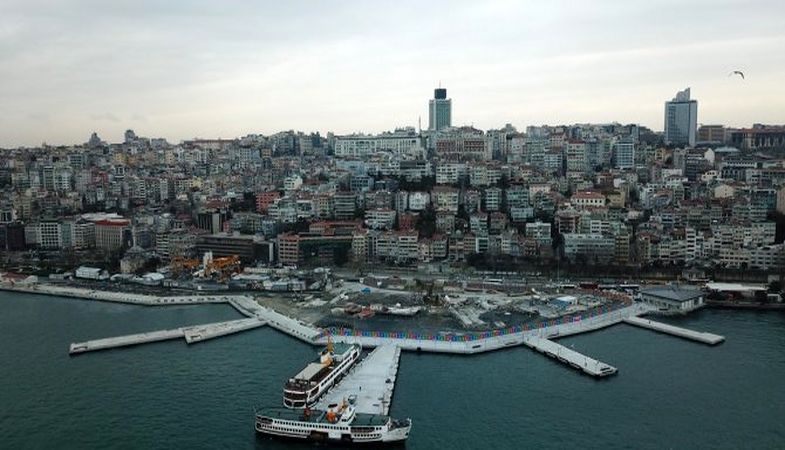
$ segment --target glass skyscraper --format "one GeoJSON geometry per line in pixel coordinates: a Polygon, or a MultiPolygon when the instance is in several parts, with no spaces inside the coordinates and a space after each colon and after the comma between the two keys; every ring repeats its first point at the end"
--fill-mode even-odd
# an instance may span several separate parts
{"type": "Polygon", "coordinates": [[[434,90],[434,98],[429,101],[429,130],[437,131],[451,126],[451,99],[447,99],[447,92],[445,88],[438,88],[434,90]]]}
{"type": "Polygon", "coordinates": [[[697,100],[690,100],[690,87],[682,91],[678,92],[675,98],[665,103],[664,132],[664,139],[666,144],[694,147],[696,141],[697,123],[697,100]]]}

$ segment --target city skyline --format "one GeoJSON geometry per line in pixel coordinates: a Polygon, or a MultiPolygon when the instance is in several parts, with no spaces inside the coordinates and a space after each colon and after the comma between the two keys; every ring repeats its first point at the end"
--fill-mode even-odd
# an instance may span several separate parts
{"type": "Polygon", "coordinates": [[[374,133],[428,121],[427,100],[440,81],[454,99],[452,123],[490,129],[510,123],[520,129],[527,125],[618,122],[639,124],[662,132],[662,104],[677,91],[689,87],[701,105],[698,123],[741,127],[759,123],[781,123],[785,96],[777,82],[785,75],[785,57],[780,56],[785,34],[779,27],[785,8],[777,2],[693,2],[673,14],[675,2],[619,6],[609,2],[591,2],[564,11],[560,6],[522,5],[513,2],[405,4],[393,8],[359,3],[273,5],[239,4],[227,12],[208,2],[170,5],[83,2],[29,6],[12,0],[1,5],[0,54],[6,63],[0,70],[0,147],[81,143],[94,131],[108,141],[119,141],[124,130],[132,128],[147,136],[162,136],[173,142],[196,137],[223,138],[293,129],[344,134],[359,131],[374,133]],[[730,71],[743,70],[747,78],[728,77],[730,71]],[[682,31],[689,26],[690,38],[685,41],[682,31]],[[359,16],[376,19],[357,23],[359,16]]]}

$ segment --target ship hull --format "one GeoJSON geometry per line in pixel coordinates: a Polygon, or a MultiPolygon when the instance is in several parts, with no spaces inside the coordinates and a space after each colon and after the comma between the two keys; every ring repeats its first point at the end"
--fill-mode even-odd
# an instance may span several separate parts
{"type": "Polygon", "coordinates": [[[305,441],[311,441],[327,443],[350,444],[401,444],[408,438],[412,423],[408,420],[403,422],[391,420],[384,424],[380,423],[363,426],[353,426],[349,423],[308,421],[287,419],[279,419],[264,415],[256,415],[254,427],[258,435],[277,438],[305,441]]]}
{"type": "Polygon", "coordinates": [[[255,427],[258,438],[262,439],[266,438],[287,441],[315,442],[320,443],[345,445],[349,444],[358,446],[369,445],[379,446],[382,445],[391,447],[400,446],[404,446],[408,436],[408,429],[398,429],[378,437],[366,437],[352,436],[351,433],[334,434],[327,431],[320,431],[304,430],[300,431],[288,430],[271,430],[262,428],[258,423],[255,427]]]}

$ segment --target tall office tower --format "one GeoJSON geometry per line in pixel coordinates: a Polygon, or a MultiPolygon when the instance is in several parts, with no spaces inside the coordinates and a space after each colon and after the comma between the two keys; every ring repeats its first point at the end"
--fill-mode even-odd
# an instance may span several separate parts
{"type": "Polygon", "coordinates": [[[437,131],[451,126],[451,99],[447,99],[447,92],[445,88],[438,88],[434,90],[434,98],[429,101],[429,130],[437,131]]]}
{"type": "Polygon", "coordinates": [[[664,126],[664,139],[666,144],[695,146],[696,141],[697,119],[697,110],[698,106],[696,100],[690,100],[690,87],[682,91],[678,92],[674,99],[665,103],[664,126]]]}

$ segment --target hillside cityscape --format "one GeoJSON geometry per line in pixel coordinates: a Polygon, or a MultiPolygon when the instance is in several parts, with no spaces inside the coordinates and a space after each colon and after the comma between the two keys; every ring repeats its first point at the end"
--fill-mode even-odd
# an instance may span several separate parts
{"type": "Polygon", "coordinates": [[[231,271],[202,272],[203,279],[227,284],[244,267],[342,267],[353,270],[389,267],[439,272],[470,268],[503,272],[524,269],[612,275],[634,272],[702,278],[716,274],[759,281],[785,269],[785,126],[752,124],[746,129],[699,123],[698,102],[687,88],[664,102],[663,133],[630,123],[525,126],[519,129],[510,124],[491,131],[456,125],[453,116],[466,117],[454,108],[445,88],[437,88],[428,103],[427,128],[401,127],[385,133],[341,135],[286,131],[270,135],[250,134],[232,139],[191,139],[175,143],[126,131],[123,142],[107,143],[95,131],[84,144],[3,149],[0,158],[0,244],[3,267],[33,274],[67,274],[84,265],[125,280],[182,285],[183,269],[194,268],[207,252],[216,258],[232,257],[231,271]]]}
{"type": "Polygon", "coordinates": [[[446,449],[785,449],[785,114],[785,4],[782,0],[521,2],[509,0],[357,1],[3,1],[0,11],[0,343],[0,449],[257,449],[371,448],[446,449]]]}

